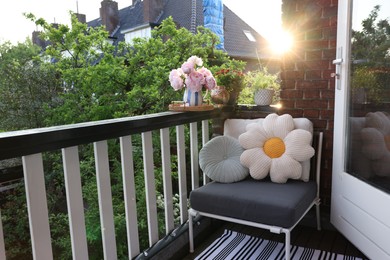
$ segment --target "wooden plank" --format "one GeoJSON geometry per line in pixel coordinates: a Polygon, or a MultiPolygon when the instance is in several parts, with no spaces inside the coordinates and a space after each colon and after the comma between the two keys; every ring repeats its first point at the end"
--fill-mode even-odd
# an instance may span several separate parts
{"type": "MultiPolygon", "coordinates": [[[[132,134],[140,134],[140,133],[159,129],[213,118],[221,117],[222,109],[215,109],[211,111],[202,111],[194,113],[182,112],[166,112],[137,116],[97,121],[35,129],[0,133],[0,160],[18,157],[23,155],[39,153],[45,151],[55,150],[82,144],[86,144],[98,141],[111,139],[132,134]]],[[[233,112],[232,108],[225,107],[223,112],[226,116],[233,112]]]]}
{"type": "Polygon", "coordinates": [[[128,250],[129,258],[133,258],[140,253],[139,237],[138,230],[137,209],[136,200],[135,183],[134,174],[133,149],[132,145],[131,136],[120,137],[121,156],[122,172],[124,191],[125,208],[126,216],[127,237],[128,243],[128,250]]]}
{"type": "MultiPolygon", "coordinates": [[[[202,146],[204,146],[209,140],[209,120],[203,120],[202,123],[202,146]]],[[[210,180],[206,175],[207,174],[203,173],[203,185],[207,184],[210,180]]]]}
{"type": "Polygon", "coordinates": [[[323,237],[319,246],[318,249],[326,251],[331,251],[332,245],[333,242],[336,236],[336,232],[328,230],[322,230],[319,232],[323,233],[323,237]]]}
{"type": "Polygon", "coordinates": [[[202,141],[203,147],[209,140],[209,121],[207,120],[203,120],[202,123],[202,141]]]}
{"type": "Polygon", "coordinates": [[[199,187],[199,178],[198,149],[198,135],[197,122],[193,122],[195,123],[190,123],[190,148],[191,154],[190,152],[191,160],[191,174],[192,190],[193,190],[199,187]]]}
{"type": "Polygon", "coordinates": [[[146,200],[147,216],[148,222],[149,244],[151,246],[158,241],[159,237],[158,236],[158,229],[157,206],[155,186],[154,161],[153,158],[152,132],[146,132],[142,134],[142,144],[143,154],[144,170],[145,180],[146,200]]]}
{"type": "Polygon", "coordinates": [[[78,151],[78,146],[62,149],[63,164],[64,170],[65,183],[67,203],[69,222],[71,239],[71,243],[73,259],[88,259],[88,251],[86,233],[84,214],[84,210],[82,194],[82,190],[80,172],[80,167],[78,151]]]}
{"type": "Polygon", "coordinates": [[[2,223],[1,210],[0,211],[0,259],[6,259],[5,247],[4,238],[3,227],[2,223]]]}
{"type": "Polygon", "coordinates": [[[170,139],[169,134],[169,128],[160,129],[161,152],[162,162],[163,185],[164,193],[164,200],[165,220],[165,224],[166,234],[168,234],[173,230],[174,226],[173,202],[172,193],[172,180],[171,176],[172,172],[171,167],[170,139]]]}
{"type": "Polygon", "coordinates": [[[117,259],[115,232],[112,199],[109,166],[108,152],[108,148],[107,141],[94,142],[94,149],[96,170],[97,182],[98,194],[100,217],[103,247],[104,259],[117,259]]]}
{"type": "Polygon", "coordinates": [[[53,259],[51,240],[46,193],[44,173],[43,167],[42,154],[39,153],[22,157],[24,176],[28,211],[30,228],[31,239],[33,255],[33,259],[53,259]]]}
{"type": "Polygon", "coordinates": [[[176,126],[176,138],[177,146],[178,168],[179,194],[180,202],[179,200],[180,208],[180,218],[181,224],[185,223],[186,222],[188,218],[187,197],[187,184],[186,171],[185,148],[185,141],[184,126],[182,125],[178,125],[180,126],[176,126]]]}

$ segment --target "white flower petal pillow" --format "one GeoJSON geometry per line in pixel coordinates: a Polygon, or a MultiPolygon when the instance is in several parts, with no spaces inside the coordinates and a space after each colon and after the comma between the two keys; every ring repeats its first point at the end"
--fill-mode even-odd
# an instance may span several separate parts
{"type": "Polygon", "coordinates": [[[208,142],[205,145],[200,151],[199,156],[199,161],[200,167],[206,175],[212,180],[219,182],[226,183],[230,183],[240,181],[246,178],[249,174],[249,170],[240,163],[240,157],[244,150],[239,143],[238,140],[228,136],[219,136],[212,139],[208,142]]]}
{"type": "Polygon", "coordinates": [[[246,132],[239,136],[239,141],[241,145],[245,150],[241,156],[240,160],[244,166],[249,168],[250,175],[255,179],[262,179],[270,175],[271,181],[278,183],[285,183],[289,179],[303,179],[302,176],[303,169],[301,163],[310,159],[314,154],[314,150],[311,146],[312,134],[308,131],[301,129],[294,129],[294,121],[291,115],[286,114],[279,116],[276,114],[270,114],[264,120],[262,125],[258,124],[249,125],[246,132]]]}

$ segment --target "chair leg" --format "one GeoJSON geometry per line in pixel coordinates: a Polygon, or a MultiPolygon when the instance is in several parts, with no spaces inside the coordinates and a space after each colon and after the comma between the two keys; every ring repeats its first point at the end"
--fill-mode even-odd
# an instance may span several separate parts
{"type": "Polygon", "coordinates": [[[320,203],[316,204],[316,209],[317,225],[317,230],[320,231],[321,229],[321,224],[320,209],[320,204],[318,204],[320,203]]]}
{"type": "Polygon", "coordinates": [[[290,246],[291,248],[290,234],[291,234],[289,230],[286,230],[285,233],[285,258],[286,260],[290,260],[290,246]]]}
{"type": "Polygon", "coordinates": [[[192,209],[189,209],[188,213],[189,217],[189,247],[190,247],[189,249],[190,253],[193,253],[194,251],[194,246],[193,229],[193,222],[192,209]]]}

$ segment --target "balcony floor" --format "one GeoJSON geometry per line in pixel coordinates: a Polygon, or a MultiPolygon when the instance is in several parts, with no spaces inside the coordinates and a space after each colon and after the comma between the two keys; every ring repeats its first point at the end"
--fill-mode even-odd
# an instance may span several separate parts
{"type": "MultiPolygon", "coordinates": [[[[369,259],[362,253],[341,234],[329,223],[329,214],[322,214],[322,230],[318,232],[314,224],[315,222],[315,218],[314,214],[309,213],[307,218],[304,218],[299,225],[295,227],[291,234],[291,244],[294,245],[317,249],[330,251],[330,252],[342,254],[359,257],[363,259],[369,259]]],[[[274,234],[266,230],[247,226],[224,222],[221,222],[221,226],[212,235],[208,236],[206,240],[202,241],[200,244],[195,242],[195,252],[184,257],[183,260],[188,260],[193,259],[205,249],[214,241],[221,236],[225,229],[236,231],[248,235],[260,237],[264,239],[277,241],[280,242],[284,242],[285,236],[284,234],[274,234]]]]}

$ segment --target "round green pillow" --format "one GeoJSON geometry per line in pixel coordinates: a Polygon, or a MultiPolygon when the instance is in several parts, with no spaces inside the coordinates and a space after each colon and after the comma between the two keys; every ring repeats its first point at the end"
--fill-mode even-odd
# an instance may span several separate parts
{"type": "Polygon", "coordinates": [[[246,178],[249,174],[249,170],[240,163],[240,157],[244,150],[239,143],[237,139],[231,137],[225,136],[219,136],[212,139],[204,145],[199,154],[199,161],[200,167],[206,175],[212,180],[219,182],[226,183],[230,183],[240,181],[246,178]]]}

